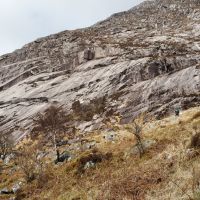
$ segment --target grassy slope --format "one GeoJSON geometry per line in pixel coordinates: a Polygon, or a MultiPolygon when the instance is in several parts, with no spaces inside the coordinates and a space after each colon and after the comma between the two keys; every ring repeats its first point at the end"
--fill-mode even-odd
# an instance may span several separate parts
{"type": "MultiPolygon", "coordinates": [[[[154,200],[175,199],[173,200],[186,199],[195,199],[194,196],[198,196],[198,181],[200,181],[200,157],[197,152],[192,151],[188,152],[188,145],[191,139],[194,125],[200,125],[200,106],[183,112],[179,118],[172,116],[165,119],[147,124],[144,130],[144,139],[156,140],[156,143],[149,148],[141,159],[136,155],[131,155],[129,152],[135,141],[133,135],[124,126],[116,125],[115,129],[119,139],[115,143],[105,142],[100,133],[94,133],[88,136],[90,139],[94,139],[98,141],[98,151],[104,154],[110,152],[113,154],[112,158],[104,161],[96,166],[95,168],[86,170],[84,174],[77,174],[78,159],[69,163],[65,163],[56,167],[54,166],[49,166],[43,178],[38,181],[33,181],[31,184],[25,185],[21,194],[26,194],[24,199],[37,200],[35,199],[64,200],[77,199],[86,200],[104,199],[123,200],[140,200],[145,199],[154,200]]],[[[15,182],[17,175],[20,177],[22,176],[18,173],[11,177],[6,177],[7,182],[15,182]]],[[[90,151],[80,153],[79,157],[83,157],[92,153],[90,151]]],[[[1,186],[6,184],[1,181],[1,186]]]]}

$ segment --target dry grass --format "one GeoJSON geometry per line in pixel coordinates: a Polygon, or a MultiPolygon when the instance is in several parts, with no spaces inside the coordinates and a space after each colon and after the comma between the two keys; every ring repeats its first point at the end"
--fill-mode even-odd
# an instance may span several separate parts
{"type": "MultiPolygon", "coordinates": [[[[144,139],[156,140],[156,144],[149,148],[141,159],[137,156],[133,155],[125,156],[127,149],[133,146],[135,141],[132,133],[123,126],[117,125],[118,129],[116,130],[117,138],[115,142],[106,142],[99,132],[88,135],[89,139],[94,140],[98,140],[98,151],[94,152],[88,151],[80,153],[75,160],[56,166],[50,163],[44,173],[40,178],[24,186],[22,190],[18,194],[20,199],[33,200],[39,200],[43,199],[50,200],[123,200],[141,200],[145,199],[152,200],[178,200],[199,199],[199,189],[200,178],[199,165],[200,159],[199,154],[190,158],[189,153],[194,150],[187,148],[190,142],[193,134],[192,130],[200,123],[199,108],[193,108],[181,114],[180,118],[170,117],[160,121],[154,121],[148,124],[144,128],[144,139]],[[76,172],[82,164],[91,159],[101,158],[94,167],[86,170],[80,174],[76,172]],[[112,157],[104,160],[106,153],[112,153],[112,157]]],[[[19,178],[23,176],[17,172],[15,176],[19,178]]],[[[15,181],[9,177],[6,183],[15,181]]]]}
{"type": "Polygon", "coordinates": [[[200,118],[200,111],[198,111],[192,116],[191,120],[194,120],[200,118]]]}
{"type": "Polygon", "coordinates": [[[129,163],[126,163],[123,169],[121,165],[119,170],[114,173],[107,174],[108,177],[100,189],[100,192],[97,199],[119,200],[124,199],[132,199],[137,200],[144,199],[147,192],[151,189],[156,188],[156,186],[166,178],[166,173],[164,173],[164,167],[151,166],[149,165],[141,167],[141,166],[137,168],[129,163]]]}

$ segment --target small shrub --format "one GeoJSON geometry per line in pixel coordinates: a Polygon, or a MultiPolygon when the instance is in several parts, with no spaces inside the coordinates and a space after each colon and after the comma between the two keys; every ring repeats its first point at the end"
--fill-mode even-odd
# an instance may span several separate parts
{"type": "Polygon", "coordinates": [[[78,120],[89,121],[91,121],[92,120],[94,115],[99,114],[101,114],[105,112],[106,104],[106,99],[105,97],[102,97],[98,98],[91,100],[89,104],[81,104],[80,101],[77,101],[72,104],[72,109],[74,114],[74,118],[78,120]]]}
{"type": "Polygon", "coordinates": [[[87,163],[91,162],[95,164],[102,162],[104,160],[108,160],[112,157],[112,153],[101,154],[103,153],[96,151],[98,150],[94,150],[94,151],[88,154],[84,155],[78,160],[77,165],[77,174],[81,174],[85,172],[85,167],[87,163]]]}
{"type": "Polygon", "coordinates": [[[21,148],[17,154],[17,156],[15,162],[16,164],[21,170],[24,175],[26,182],[31,182],[34,180],[43,173],[44,168],[44,164],[42,160],[38,158],[38,154],[36,149],[31,147],[27,148],[23,147],[25,148],[21,148]]]}
{"type": "Polygon", "coordinates": [[[193,132],[195,133],[193,133],[189,147],[192,148],[199,148],[200,146],[200,130],[198,125],[194,125],[193,128],[193,132]]]}
{"type": "Polygon", "coordinates": [[[114,93],[109,97],[113,100],[118,100],[121,96],[125,95],[125,92],[123,91],[119,91],[114,93]]]}
{"type": "Polygon", "coordinates": [[[15,200],[21,200],[26,198],[26,195],[24,191],[22,190],[18,190],[16,193],[15,200]]]}
{"type": "Polygon", "coordinates": [[[192,148],[199,148],[200,146],[200,133],[196,133],[198,134],[193,135],[191,139],[191,141],[189,147],[192,148]]]}
{"type": "Polygon", "coordinates": [[[55,170],[49,165],[48,167],[47,165],[45,169],[42,174],[41,172],[37,178],[36,183],[37,188],[40,189],[44,187],[45,187],[45,184],[46,186],[48,182],[55,179],[55,170]]]}

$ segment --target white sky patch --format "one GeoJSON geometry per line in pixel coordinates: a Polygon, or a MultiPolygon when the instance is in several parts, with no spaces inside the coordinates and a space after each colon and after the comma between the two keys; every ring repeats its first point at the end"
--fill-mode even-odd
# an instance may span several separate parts
{"type": "Polygon", "coordinates": [[[10,52],[18,48],[20,48],[27,43],[32,41],[40,37],[66,30],[71,30],[73,29],[86,27],[91,25],[110,16],[111,14],[122,11],[127,10],[138,4],[144,0],[0,0],[0,55],[10,52]]]}

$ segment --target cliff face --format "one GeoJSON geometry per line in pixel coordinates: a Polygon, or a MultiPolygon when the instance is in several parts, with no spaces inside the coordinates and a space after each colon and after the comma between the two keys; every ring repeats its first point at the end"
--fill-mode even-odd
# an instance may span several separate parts
{"type": "MultiPolygon", "coordinates": [[[[0,121],[1,129],[13,129],[15,138],[18,138],[30,130],[32,117],[39,111],[43,110],[53,102],[58,102],[70,110],[74,102],[79,101],[84,104],[90,103],[94,99],[104,97],[106,101],[106,111],[118,112],[122,117],[122,122],[127,122],[134,118],[137,114],[147,110],[160,116],[171,112],[174,106],[180,106],[184,109],[199,104],[200,100],[200,0],[156,0],[154,1],[147,1],[125,12],[115,14],[105,21],[100,22],[89,28],[72,31],[66,31],[37,40],[12,53],[0,57],[0,121]]],[[[93,122],[99,119],[106,113],[102,113],[94,117],[93,122]]],[[[80,127],[89,128],[92,123],[88,122],[80,127]]]]}

